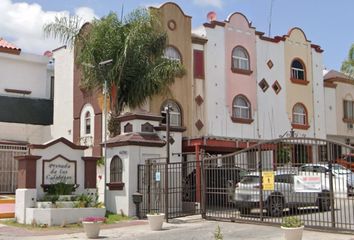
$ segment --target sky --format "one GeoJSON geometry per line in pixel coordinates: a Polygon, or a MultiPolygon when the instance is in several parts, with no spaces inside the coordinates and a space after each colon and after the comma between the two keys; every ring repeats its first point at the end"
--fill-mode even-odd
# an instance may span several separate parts
{"type": "MultiPolygon", "coordinates": [[[[354,9],[354,0],[245,0],[174,0],[188,16],[192,16],[192,27],[196,28],[207,21],[206,16],[208,12],[213,11],[217,13],[217,20],[222,21],[229,15],[235,12],[242,12],[257,30],[265,33],[269,37],[269,23],[271,23],[270,36],[284,35],[293,27],[299,27],[305,32],[307,39],[313,43],[321,46],[323,50],[324,68],[339,70],[342,63],[346,58],[350,47],[354,42],[354,30],[352,18],[354,9]],[[270,13],[272,1],[272,15],[270,13]]],[[[75,14],[86,20],[103,17],[112,11],[120,15],[123,8],[123,17],[137,7],[160,6],[164,1],[157,0],[31,0],[0,0],[0,36],[19,47],[25,52],[42,54],[47,50],[52,50],[62,45],[54,39],[45,39],[42,30],[43,24],[53,21],[55,16],[66,14],[75,14]]]]}

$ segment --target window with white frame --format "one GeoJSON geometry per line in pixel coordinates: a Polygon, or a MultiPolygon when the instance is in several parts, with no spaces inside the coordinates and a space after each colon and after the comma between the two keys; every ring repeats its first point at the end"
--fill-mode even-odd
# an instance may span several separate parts
{"type": "Polygon", "coordinates": [[[249,70],[250,69],[249,64],[249,56],[247,52],[243,47],[239,46],[237,47],[235,47],[232,52],[232,68],[235,69],[249,70]]]}
{"type": "Polygon", "coordinates": [[[245,96],[239,95],[234,98],[233,103],[232,114],[234,118],[247,119],[251,119],[251,106],[248,100],[245,96]]]}
{"type": "Polygon", "coordinates": [[[118,156],[114,156],[111,161],[110,166],[110,182],[113,183],[122,182],[123,164],[122,159],[118,156]]]}
{"type": "MultiPolygon", "coordinates": [[[[181,116],[181,111],[179,105],[175,102],[171,100],[167,100],[161,107],[161,111],[165,117],[166,115],[166,107],[169,106],[170,108],[170,126],[180,126],[182,125],[181,116]]],[[[162,123],[166,124],[166,116],[162,121],[162,123]]]]}
{"type": "Polygon", "coordinates": [[[307,113],[304,105],[300,103],[298,103],[294,105],[293,110],[293,123],[296,124],[303,125],[307,125],[307,113]]]}
{"type": "Polygon", "coordinates": [[[93,144],[94,130],[94,110],[91,104],[86,104],[82,109],[80,115],[80,144],[83,145],[88,146],[92,146],[93,144]]]}
{"type": "Polygon", "coordinates": [[[165,48],[164,52],[164,56],[169,59],[172,60],[180,61],[181,63],[182,59],[180,53],[177,48],[176,48],[172,46],[169,46],[165,48]]]}
{"type": "Polygon", "coordinates": [[[305,67],[302,63],[302,62],[296,59],[292,61],[291,68],[291,78],[295,79],[306,80],[305,75],[305,67]]]}

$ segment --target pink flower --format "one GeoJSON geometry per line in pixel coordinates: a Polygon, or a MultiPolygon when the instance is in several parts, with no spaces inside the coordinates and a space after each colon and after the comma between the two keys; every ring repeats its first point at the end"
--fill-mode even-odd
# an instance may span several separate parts
{"type": "Polygon", "coordinates": [[[103,222],[107,219],[104,217],[94,216],[90,216],[88,217],[82,218],[82,222],[103,222]]]}

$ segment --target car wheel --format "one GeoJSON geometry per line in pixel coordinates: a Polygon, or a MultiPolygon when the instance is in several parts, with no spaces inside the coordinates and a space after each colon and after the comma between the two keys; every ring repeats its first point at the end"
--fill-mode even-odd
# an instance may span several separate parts
{"type": "Polygon", "coordinates": [[[241,217],[243,215],[249,215],[251,211],[251,208],[241,208],[239,209],[241,217]]]}
{"type": "Polygon", "coordinates": [[[283,214],[284,205],[284,201],[282,197],[276,196],[272,196],[274,197],[270,197],[270,198],[268,201],[268,212],[270,216],[275,217],[281,217],[283,214]]]}
{"type": "Polygon", "coordinates": [[[320,194],[319,194],[317,202],[318,204],[319,211],[326,211],[330,210],[331,203],[330,198],[330,194],[328,193],[322,193],[320,194]]]}

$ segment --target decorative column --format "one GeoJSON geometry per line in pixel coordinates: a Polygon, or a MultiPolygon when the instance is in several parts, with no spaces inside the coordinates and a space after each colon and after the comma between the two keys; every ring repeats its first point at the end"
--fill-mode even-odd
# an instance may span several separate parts
{"type": "Polygon", "coordinates": [[[31,189],[35,189],[36,187],[36,161],[42,157],[40,156],[29,155],[25,155],[23,156],[15,156],[15,159],[18,160],[18,179],[17,184],[18,184],[17,188],[22,189],[22,188],[31,189]]]}
{"type": "Polygon", "coordinates": [[[26,224],[26,208],[34,207],[37,199],[36,180],[36,170],[37,160],[41,158],[41,156],[27,155],[22,156],[16,156],[15,159],[18,160],[18,186],[16,190],[15,211],[15,216],[18,223],[26,224]]]}

